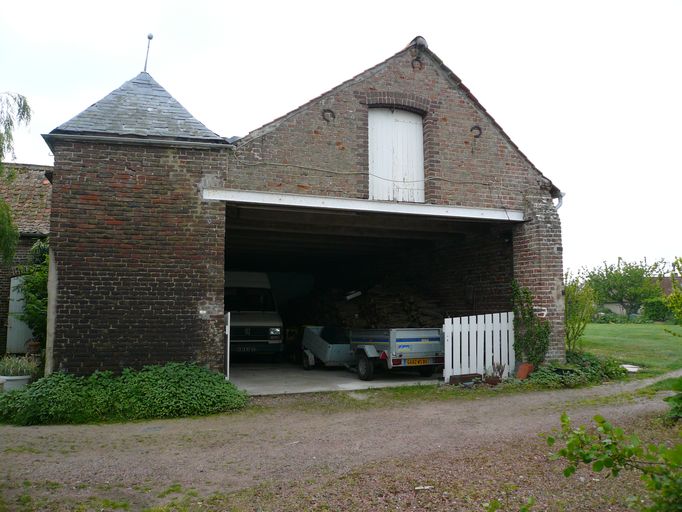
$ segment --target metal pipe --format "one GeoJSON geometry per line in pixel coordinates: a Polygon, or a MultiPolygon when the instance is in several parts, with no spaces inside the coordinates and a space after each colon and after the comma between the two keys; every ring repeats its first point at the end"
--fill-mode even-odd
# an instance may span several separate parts
{"type": "Polygon", "coordinates": [[[565,195],[565,193],[564,192],[560,192],[560,195],[559,195],[557,204],[555,205],[555,209],[558,211],[561,207],[563,203],[563,198],[565,195]]]}

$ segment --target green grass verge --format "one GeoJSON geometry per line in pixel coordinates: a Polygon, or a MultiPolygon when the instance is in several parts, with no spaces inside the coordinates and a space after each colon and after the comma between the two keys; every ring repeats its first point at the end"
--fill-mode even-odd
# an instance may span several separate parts
{"type": "Polygon", "coordinates": [[[622,363],[632,364],[642,367],[642,371],[637,376],[646,377],[662,374],[682,367],[682,338],[676,337],[666,333],[665,328],[682,335],[682,326],[655,324],[588,324],[583,341],[584,350],[598,355],[611,357],[622,363]]]}

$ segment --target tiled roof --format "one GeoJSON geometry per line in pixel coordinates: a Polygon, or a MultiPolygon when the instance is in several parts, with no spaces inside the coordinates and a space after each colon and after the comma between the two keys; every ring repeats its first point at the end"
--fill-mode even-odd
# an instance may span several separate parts
{"type": "Polygon", "coordinates": [[[51,132],[51,134],[97,134],[183,140],[195,140],[211,142],[226,142],[221,137],[207,128],[194,117],[146,72],[141,73],[51,132]]]}
{"type": "Polygon", "coordinates": [[[44,173],[52,171],[52,167],[46,166],[23,164],[4,163],[5,175],[13,176],[12,178],[0,177],[0,195],[10,206],[15,224],[22,235],[48,235],[50,230],[51,184],[44,173]]]}

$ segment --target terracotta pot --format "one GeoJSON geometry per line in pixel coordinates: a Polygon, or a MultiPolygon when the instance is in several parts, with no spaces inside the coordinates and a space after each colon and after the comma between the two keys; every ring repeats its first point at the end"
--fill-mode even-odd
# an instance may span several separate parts
{"type": "Polygon", "coordinates": [[[39,353],[41,349],[41,345],[39,341],[35,340],[31,340],[26,343],[26,350],[27,354],[37,354],[39,353]]]}
{"type": "Polygon", "coordinates": [[[496,376],[489,376],[485,377],[484,382],[489,385],[493,386],[497,385],[501,383],[501,378],[496,376]]]}
{"type": "Polygon", "coordinates": [[[518,379],[523,380],[527,378],[534,369],[534,365],[530,363],[523,363],[519,365],[516,376],[518,379]]]}

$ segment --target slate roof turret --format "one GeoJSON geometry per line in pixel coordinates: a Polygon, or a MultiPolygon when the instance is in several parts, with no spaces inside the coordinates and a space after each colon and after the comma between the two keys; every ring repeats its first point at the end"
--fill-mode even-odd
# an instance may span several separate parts
{"type": "Polygon", "coordinates": [[[227,144],[224,139],[209,129],[196,119],[176,100],[146,72],[142,72],[70,120],[64,123],[45,136],[49,145],[53,136],[68,135],[123,137],[145,140],[183,141],[227,144]]]}

